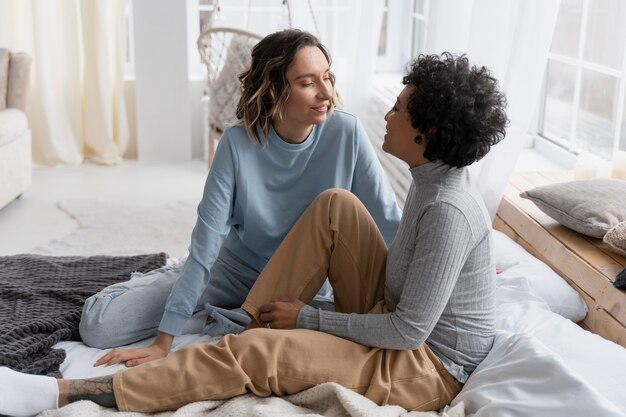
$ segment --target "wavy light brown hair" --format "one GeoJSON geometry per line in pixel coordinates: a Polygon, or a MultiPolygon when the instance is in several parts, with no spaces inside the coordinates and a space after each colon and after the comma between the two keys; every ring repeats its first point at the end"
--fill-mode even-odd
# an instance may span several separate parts
{"type": "MultiPolygon", "coordinates": [[[[249,69],[241,73],[238,78],[242,86],[242,94],[236,109],[236,116],[240,119],[250,139],[264,146],[268,143],[270,127],[272,120],[282,118],[285,103],[289,96],[291,90],[286,73],[301,48],[311,46],[319,48],[326,58],[330,67],[331,57],[327,50],[313,34],[295,29],[287,29],[269,35],[262,39],[252,50],[252,61],[249,69]]],[[[333,94],[328,109],[328,113],[332,111],[339,101],[335,88],[335,76],[331,73],[330,78],[333,89],[333,94]]]]}

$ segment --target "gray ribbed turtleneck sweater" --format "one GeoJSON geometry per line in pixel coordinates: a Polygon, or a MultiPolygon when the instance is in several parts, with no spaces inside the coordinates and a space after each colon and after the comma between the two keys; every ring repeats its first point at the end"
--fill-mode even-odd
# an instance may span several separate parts
{"type": "Polygon", "coordinates": [[[390,349],[415,349],[426,342],[449,372],[460,382],[465,382],[469,375],[488,353],[492,345],[494,332],[495,292],[495,267],[491,246],[490,219],[480,195],[471,182],[466,168],[457,169],[439,162],[431,162],[411,169],[413,182],[409,191],[399,229],[388,253],[386,270],[385,301],[390,314],[349,314],[326,311],[305,306],[298,316],[297,327],[323,331],[368,346],[390,349]]]}

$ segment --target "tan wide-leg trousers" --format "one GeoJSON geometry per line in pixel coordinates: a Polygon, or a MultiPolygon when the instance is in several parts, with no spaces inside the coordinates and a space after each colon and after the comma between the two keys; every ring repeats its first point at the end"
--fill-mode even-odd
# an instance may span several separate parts
{"type": "MultiPolygon", "coordinates": [[[[291,330],[277,330],[261,328],[247,331],[239,335],[227,335],[217,345],[205,344],[192,345],[171,354],[166,358],[120,372],[114,376],[114,392],[119,409],[146,412],[176,409],[190,402],[212,399],[224,399],[250,392],[260,396],[292,394],[325,382],[335,382],[364,395],[380,405],[396,404],[410,410],[438,410],[451,401],[462,386],[447,372],[438,359],[425,344],[413,351],[371,348],[325,333],[301,329],[291,330]]],[[[258,310],[260,306],[280,297],[298,298],[306,303],[310,301],[328,276],[334,291],[336,310],[342,312],[367,313],[382,313],[387,311],[383,301],[386,249],[385,243],[369,213],[356,197],[344,190],[328,190],[321,194],[305,212],[283,241],[259,277],[244,304],[244,309],[258,320],[258,310]]]]}

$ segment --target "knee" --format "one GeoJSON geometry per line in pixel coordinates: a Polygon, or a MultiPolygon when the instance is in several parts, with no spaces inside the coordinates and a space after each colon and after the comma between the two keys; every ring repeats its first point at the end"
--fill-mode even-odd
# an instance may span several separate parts
{"type": "Polygon", "coordinates": [[[119,334],[119,322],[113,318],[109,317],[105,314],[110,300],[108,297],[93,296],[86,300],[81,317],[79,325],[79,332],[81,339],[87,346],[102,349],[118,346],[116,343],[116,335],[119,334]]]}
{"type": "Polygon", "coordinates": [[[101,349],[116,347],[116,343],[112,343],[111,337],[111,333],[102,328],[105,326],[95,325],[88,323],[81,319],[79,326],[79,332],[82,342],[86,345],[90,347],[101,349]]]}
{"type": "Polygon", "coordinates": [[[322,192],[312,204],[316,207],[316,210],[322,210],[324,214],[323,215],[329,214],[331,219],[344,218],[347,216],[350,218],[355,217],[359,217],[359,213],[363,212],[367,212],[367,210],[357,196],[348,190],[336,188],[332,188],[322,192]]]}
{"type": "Polygon", "coordinates": [[[340,188],[332,188],[322,191],[318,196],[315,201],[318,201],[323,204],[344,203],[352,204],[356,203],[360,203],[360,201],[353,193],[348,190],[340,188]]]}
{"type": "Polygon", "coordinates": [[[115,346],[111,342],[111,332],[107,322],[100,323],[92,317],[83,315],[81,318],[79,325],[79,333],[81,339],[86,346],[103,349],[115,346]]]}
{"type": "Polygon", "coordinates": [[[277,351],[282,350],[284,330],[266,329],[251,329],[237,335],[233,334],[225,335],[217,345],[228,346],[229,349],[237,359],[238,362],[243,365],[257,363],[261,360],[270,361],[272,357],[275,357],[277,351]]]}

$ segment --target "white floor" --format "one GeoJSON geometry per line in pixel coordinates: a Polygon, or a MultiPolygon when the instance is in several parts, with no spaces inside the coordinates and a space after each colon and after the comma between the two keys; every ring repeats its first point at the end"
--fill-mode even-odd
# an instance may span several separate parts
{"type": "Polygon", "coordinates": [[[55,207],[58,201],[69,199],[86,199],[129,204],[158,205],[178,201],[199,202],[208,170],[205,161],[196,161],[177,163],[139,163],[135,161],[126,161],[117,166],[110,167],[87,164],[77,167],[34,167],[32,185],[21,197],[0,210],[0,256],[24,253],[35,247],[73,232],[78,225],[66,214],[55,207]]]}
{"type": "MultiPolygon", "coordinates": [[[[99,200],[114,203],[157,205],[178,201],[199,202],[208,170],[204,161],[196,161],[176,163],[141,163],[134,161],[125,161],[121,165],[110,167],[87,164],[77,167],[39,167],[34,169],[32,186],[18,199],[0,210],[0,256],[24,253],[51,240],[60,238],[74,231],[78,225],[70,217],[56,207],[58,201],[70,199],[82,199],[99,200]]],[[[557,170],[562,168],[531,150],[524,150],[517,164],[517,170],[557,170]]]]}

